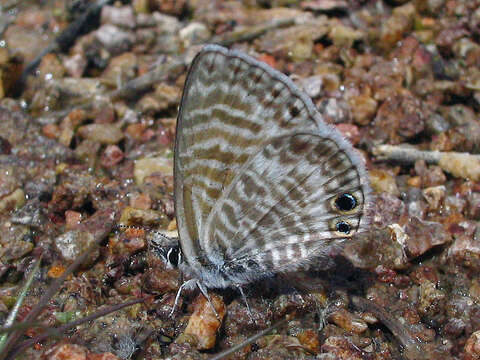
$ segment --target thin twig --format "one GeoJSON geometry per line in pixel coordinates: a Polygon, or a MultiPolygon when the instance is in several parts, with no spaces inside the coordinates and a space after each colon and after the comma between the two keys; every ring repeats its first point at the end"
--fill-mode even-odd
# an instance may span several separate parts
{"type": "Polygon", "coordinates": [[[19,5],[20,1],[21,0],[9,0],[11,1],[6,1],[2,4],[4,5],[0,5],[0,9],[3,11],[7,11],[19,5]]]}
{"type": "Polygon", "coordinates": [[[11,23],[12,24],[15,20],[15,16],[8,14],[2,11],[0,11],[0,36],[3,36],[3,34],[11,23]]]}
{"type": "Polygon", "coordinates": [[[378,160],[396,161],[406,163],[413,163],[418,160],[423,160],[427,163],[437,165],[454,176],[473,180],[474,181],[480,181],[480,155],[456,152],[444,152],[419,150],[412,147],[389,145],[382,145],[374,147],[372,153],[376,156],[378,160]]]}
{"type": "Polygon", "coordinates": [[[68,330],[72,328],[82,324],[99,318],[121,309],[135,304],[140,303],[145,301],[145,299],[136,299],[120,304],[113,305],[106,308],[98,311],[92,314],[87,316],[80,319],[75,320],[71,322],[56,328],[51,329],[45,333],[34,338],[25,341],[20,344],[9,353],[8,359],[13,359],[20,354],[29,347],[46,339],[51,336],[56,336],[56,335],[65,333],[68,330]]]}
{"type": "Polygon", "coordinates": [[[232,347],[213,356],[210,360],[220,360],[241,349],[260,338],[265,335],[276,329],[286,323],[289,319],[288,316],[269,327],[250,337],[244,341],[232,347]]]}
{"type": "Polygon", "coordinates": [[[128,81],[124,86],[119,89],[115,90],[108,94],[112,101],[117,99],[134,97],[135,96],[150,89],[154,84],[158,84],[173,73],[180,73],[185,68],[186,64],[184,61],[175,61],[171,63],[159,65],[152,70],[143,75],[128,81]]]}
{"type": "MultiPolygon", "coordinates": [[[[12,325],[15,320],[19,310],[30,288],[35,276],[40,268],[41,261],[42,257],[40,256],[36,261],[34,267],[28,276],[17,298],[16,302],[7,318],[4,323],[3,327],[8,327],[12,325]]],[[[5,346],[7,342],[7,339],[9,335],[8,333],[5,333],[0,336],[0,354],[5,350],[5,346]]]]}
{"type": "Polygon", "coordinates": [[[27,322],[29,323],[23,322],[18,322],[8,326],[0,327],[0,332],[1,334],[6,333],[12,333],[13,331],[20,330],[25,330],[33,328],[46,328],[46,326],[40,322],[27,322]]]}
{"type": "Polygon", "coordinates": [[[380,160],[385,160],[402,162],[407,163],[413,163],[418,160],[423,160],[430,164],[438,164],[439,160],[441,156],[441,153],[437,151],[429,151],[419,150],[413,147],[400,145],[381,145],[374,147],[372,153],[380,160]]]}
{"type": "Polygon", "coordinates": [[[91,24],[95,23],[95,19],[99,16],[101,9],[106,5],[108,5],[114,2],[114,0],[98,0],[90,5],[76,20],[71,23],[45,48],[29,63],[25,66],[17,86],[18,89],[22,89],[28,76],[33,73],[40,63],[43,57],[49,53],[67,50],[74,42],[91,24]]]}
{"type": "Polygon", "coordinates": [[[221,36],[215,37],[212,40],[212,42],[220,45],[227,46],[231,45],[234,43],[244,41],[250,41],[261,36],[270,30],[276,29],[281,27],[285,27],[292,26],[295,22],[295,18],[284,18],[282,19],[275,19],[269,22],[262,24],[254,26],[246,27],[227,33],[221,36]]]}
{"type": "Polygon", "coordinates": [[[363,311],[369,312],[375,315],[376,318],[391,331],[403,347],[403,356],[410,360],[421,360],[426,359],[427,354],[422,351],[422,345],[419,340],[413,337],[405,326],[396,319],[388,312],[371,301],[365,299],[357,296],[352,296],[351,299],[354,306],[363,311]]]}
{"type": "MultiPolygon", "coordinates": [[[[62,285],[66,278],[76,270],[81,264],[85,262],[88,256],[98,247],[100,243],[113,227],[115,213],[110,210],[106,210],[96,215],[103,220],[102,226],[93,234],[94,238],[94,242],[63,272],[63,274],[52,283],[37,303],[27,315],[22,322],[30,322],[34,321],[62,285]]],[[[8,351],[23,333],[19,331],[15,331],[9,338],[5,347],[5,351],[0,354],[0,360],[4,360],[8,351]]]]}

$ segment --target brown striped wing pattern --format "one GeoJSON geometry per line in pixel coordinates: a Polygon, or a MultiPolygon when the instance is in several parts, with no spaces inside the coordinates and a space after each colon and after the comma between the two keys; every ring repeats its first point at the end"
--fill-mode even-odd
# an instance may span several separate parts
{"type": "Polygon", "coordinates": [[[187,77],[178,118],[175,151],[175,195],[177,219],[181,247],[186,261],[183,269],[209,287],[224,287],[244,284],[276,272],[292,271],[307,265],[317,257],[324,256],[329,246],[344,241],[367,226],[365,210],[369,200],[369,188],[366,171],[355,150],[336,130],[325,124],[309,98],[298,90],[286,76],[242,53],[209,44],[194,59],[187,77]]]}

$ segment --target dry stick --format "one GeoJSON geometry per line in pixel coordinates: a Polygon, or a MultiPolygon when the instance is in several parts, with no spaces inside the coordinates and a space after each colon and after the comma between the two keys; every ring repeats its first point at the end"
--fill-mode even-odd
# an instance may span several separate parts
{"type": "Polygon", "coordinates": [[[212,42],[220,45],[227,46],[231,45],[234,43],[244,41],[248,41],[252,40],[261,36],[268,31],[271,30],[282,27],[287,27],[295,24],[295,18],[277,19],[271,21],[267,23],[254,26],[244,28],[230,32],[221,36],[215,37],[212,40],[212,42]]]}
{"type": "Polygon", "coordinates": [[[213,356],[210,360],[220,360],[241,349],[263,336],[269,333],[275,329],[279,327],[288,321],[290,317],[287,317],[274,324],[268,328],[254,335],[242,342],[232,347],[213,356]]]}
{"type": "Polygon", "coordinates": [[[427,163],[437,165],[454,176],[470,179],[474,181],[480,181],[480,155],[470,154],[471,153],[449,152],[429,151],[419,150],[411,147],[390,145],[381,145],[373,148],[372,153],[380,160],[385,160],[412,163],[418,160],[423,160],[427,163]]]}
{"type": "MultiPolygon", "coordinates": [[[[114,215],[112,211],[105,211],[106,215],[102,230],[94,233],[95,241],[90,245],[88,249],[81,254],[63,273],[63,274],[52,283],[36,305],[32,309],[23,320],[23,322],[33,322],[36,318],[45,307],[50,299],[54,296],[68,276],[74,272],[87,258],[96,248],[113,227],[114,215]]],[[[4,360],[9,350],[22,334],[20,331],[15,331],[9,338],[4,352],[0,354],[0,360],[4,360]]]]}
{"type": "MultiPolygon", "coordinates": [[[[175,61],[170,63],[158,65],[152,70],[140,76],[129,81],[119,89],[111,91],[105,95],[112,102],[116,100],[133,98],[148,90],[154,85],[164,81],[173,74],[178,74],[182,72],[186,65],[185,61],[175,61]]],[[[77,109],[88,109],[91,105],[91,98],[87,96],[75,99],[73,105],[77,109]]],[[[46,117],[53,119],[64,117],[71,112],[71,109],[66,110],[50,111],[46,117]]]]}
{"type": "Polygon", "coordinates": [[[98,0],[98,1],[90,5],[81,16],[65,28],[56,39],[45,48],[29,63],[28,63],[23,71],[17,87],[21,90],[27,78],[38,66],[45,55],[52,52],[56,52],[62,50],[66,50],[71,46],[78,36],[82,34],[94,21],[98,17],[103,6],[107,5],[114,2],[114,0],[98,0]]]}
{"type": "MultiPolygon", "coordinates": [[[[25,298],[27,293],[30,288],[35,276],[40,268],[41,261],[42,257],[40,256],[36,261],[34,267],[28,276],[19,294],[16,302],[10,313],[4,323],[3,327],[8,327],[12,325],[25,298]]],[[[9,334],[5,333],[0,336],[0,353],[4,351],[4,347],[6,344],[9,334]]]]}
{"type": "Polygon", "coordinates": [[[8,26],[14,22],[17,16],[17,12],[13,12],[11,13],[8,11],[16,6],[17,6],[20,1],[21,0],[13,0],[11,1],[4,1],[0,6],[0,36],[1,38],[8,27],[8,26]]]}
{"type": "Polygon", "coordinates": [[[49,327],[40,322],[32,322],[28,323],[22,322],[20,323],[15,323],[9,326],[0,327],[0,333],[2,334],[7,333],[11,333],[15,330],[25,330],[33,328],[47,328],[49,327]]]}
{"type": "Polygon", "coordinates": [[[371,301],[362,298],[357,296],[352,296],[351,300],[355,307],[356,307],[362,311],[371,312],[383,324],[388,328],[401,344],[403,348],[402,355],[409,360],[424,360],[429,355],[422,351],[422,343],[412,336],[406,327],[397,320],[388,312],[371,301]]]}
{"type": "Polygon", "coordinates": [[[380,159],[378,160],[390,160],[409,163],[413,163],[418,160],[423,160],[430,164],[438,164],[441,156],[441,153],[437,151],[429,151],[419,150],[415,148],[399,145],[380,145],[375,147],[374,146],[372,153],[380,159]]]}
{"type": "Polygon", "coordinates": [[[6,10],[7,11],[13,8],[19,4],[20,2],[20,0],[11,0],[9,1],[5,1],[0,7],[2,10],[6,10]]]}
{"type": "Polygon", "coordinates": [[[0,11],[0,36],[3,36],[3,34],[11,23],[12,24],[14,22],[15,18],[13,15],[8,15],[6,14],[2,11],[0,11]]]}
{"type": "Polygon", "coordinates": [[[46,333],[38,336],[32,339],[24,341],[11,351],[8,358],[14,359],[18,355],[26,349],[31,346],[46,339],[51,336],[56,334],[60,334],[72,328],[82,324],[99,318],[126,307],[145,301],[145,299],[136,299],[120,304],[112,305],[105,309],[100,310],[90,315],[53,329],[46,333]]]}
{"type": "Polygon", "coordinates": [[[180,73],[185,68],[186,64],[184,61],[175,61],[171,63],[159,65],[152,70],[143,75],[129,81],[121,88],[113,91],[108,94],[112,101],[122,98],[128,98],[136,96],[140,93],[146,91],[156,84],[164,80],[165,78],[173,73],[180,73]]]}

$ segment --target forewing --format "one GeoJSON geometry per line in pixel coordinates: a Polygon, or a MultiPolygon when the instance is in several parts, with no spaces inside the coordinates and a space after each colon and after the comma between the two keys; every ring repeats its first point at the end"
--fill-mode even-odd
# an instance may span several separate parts
{"type": "Polygon", "coordinates": [[[277,137],[286,135],[294,131],[316,131],[319,119],[311,116],[313,105],[306,103],[305,97],[296,90],[289,79],[266,65],[240,53],[215,46],[206,46],[193,61],[186,82],[177,123],[175,154],[175,192],[178,227],[182,249],[190,262],[201,259],[204,253],[205,243],[211,240],[205,238],[207,219],[219,198],[249,158],[263,149],[265,145],[277,137]]]}
{"type": "MultiPolygon", "coordinates": [[[[225,254],[226,267],[253,261],[257,267],[272,271],[287,271],[295,269],[326,253],[332,243],[337,244],[365,227],[365,204],[369,195],[369,189],[366,183],[363,165],[352,149],[336,137],[324,137],[318,131],[307,133],[297,132],[271,140],[243,166],[217,203],[209,219],[206,251],[213,254],[220,251],[225,254]]],[[[246,277],[255,278],[256,275],[246,273],[246,277]]]]}

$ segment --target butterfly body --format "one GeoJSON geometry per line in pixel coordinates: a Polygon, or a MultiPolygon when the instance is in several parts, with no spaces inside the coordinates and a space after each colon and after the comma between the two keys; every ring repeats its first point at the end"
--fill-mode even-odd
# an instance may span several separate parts
{"type": "Polygon", "coordinates": [[[334,128],[326,125],[310,99],[297,88],[286,76],[242,53],[214,45],[207,45],[195,58],[187,77],[177,122],[174,168],[175,184],[175,202],[180,244],[185,261],[179,265],[183,272],[208,288],[223,288],[243,285],[280,272],[290,272],[307,266],[318,257],[328,256],[329,252],[357,232],[365,229],[367,225],[365,214],[369,199],[368,177],[364,166],[355,150],[334,128]]]}

